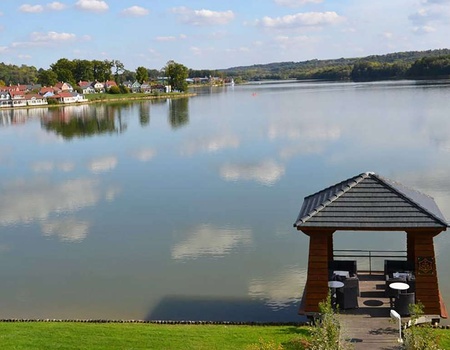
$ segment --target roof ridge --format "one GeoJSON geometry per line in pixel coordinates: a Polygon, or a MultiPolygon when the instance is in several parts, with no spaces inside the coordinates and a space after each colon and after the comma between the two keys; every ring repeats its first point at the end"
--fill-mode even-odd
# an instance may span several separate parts
{"type": "Polygon", "coordinates": [[[339,190],[326,200],[321,202],[315,207],[308,212],[307,215],[297,219],[294,225],[295,228],[298,224],[300,222],[304,223],[310,218],[322,210],[352,188],[358,184],[363,180],[375,173],[366,172],[355,176],[319,191],[304,198],[305,200],[320,193],[325,192],[333,188],[343,184],[348,183],[344,188],[339,190]]]}
{"type": "Polygon", "coordinates": [[[429,195],[417,190],[404,185],[396,181],[390,180],[376,174],[372,174],[374,178],[381,182],[403,198],[405,200],[409,202],[413,206],[422,212],[435,220],[440,223],[448,227],[449,227],[449,223],[444,219],[439,217],[429,210],[425,208],[416,201],[411,198],[406,194],[399,189],[391,185],[396,185],[400,187],[404,187],[411,191],[415,192],[430,199],[430,200],[434,201],[433,197],[429,195]]]}

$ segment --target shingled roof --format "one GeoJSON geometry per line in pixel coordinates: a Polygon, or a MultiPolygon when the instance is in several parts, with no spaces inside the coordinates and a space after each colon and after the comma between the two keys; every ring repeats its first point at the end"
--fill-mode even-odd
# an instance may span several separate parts
{"type": "Polygon", "coordinates": [[[432,197],[370,172],[365,172],[306,197],[294,226],[299,229],[310,228],[359,229],[398,229],[421,228],[438,228],[445,230],[448,224],[432,197]]]}

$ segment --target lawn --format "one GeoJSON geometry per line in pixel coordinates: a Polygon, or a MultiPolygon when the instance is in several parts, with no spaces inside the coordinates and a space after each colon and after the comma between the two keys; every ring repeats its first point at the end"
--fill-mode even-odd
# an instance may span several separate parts
{"type": "Polygon", "coordinates": [[[289,350],[291,339],[306,338],[308,334],[308,327],[282,326],[238,326],[216,325],[178,325],[103,323],[36,322],[24,323],[20,322],[10,323],[0,323],[0,349],[4,350],[13,349],[17,350],[22,349],[111,349],[155,349],[212,350],[216,349],[231,350],[244,349],[260,341],[272,341],[283,344],[284,348],[289,350]]]}

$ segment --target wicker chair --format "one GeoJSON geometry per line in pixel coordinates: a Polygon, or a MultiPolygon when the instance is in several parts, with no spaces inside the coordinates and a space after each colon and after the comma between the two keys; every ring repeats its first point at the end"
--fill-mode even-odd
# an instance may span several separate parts
{"type": "Polygon", "coordinates": [[[355,277],[351,278],[343,279],[344,286],[336,290],[337,298],[337,303],[341,309],[347,309],[358,308],[359,279],[355,277]]]}
{"type": "Polygon", "coordinates": [[[394,306],[395,311],[397,311],[400,315],[401,316],[409,316],[410,314],[409,309],[409,305],[415,303],[415,293],[399,293],[398,297],[395,299],[394,306]]]}

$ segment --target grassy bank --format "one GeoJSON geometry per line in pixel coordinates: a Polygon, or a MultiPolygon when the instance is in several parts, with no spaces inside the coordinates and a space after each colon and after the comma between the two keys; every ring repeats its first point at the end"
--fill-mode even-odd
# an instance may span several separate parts
{"type": "Polygon", "coordinates": [[[308,334],[308,327],[282,326],[238,326],[216,325],[170,325],[148,324],[94,323],[42,322],[34,322],[29,323],[17,322],[13,323],[0,323],[0,346],[1,350],[18,349],[106,349],[139,349],[204,350],[228,350],[247,349],[252,344],[259,343],[260,340],[271,341],[282,344],[285,349],[291,348],[292,339],[305,338],[308,334]]]}
{"type": "MultiPolygon", "coordinates": [[[[261,342],[281,344],[285,350],[299,350],[300,339],[307,339],[309,335],[308,327],[284,326],[187,325],[142,324],[136,323],[125,324],[119,323],[90,323],[56,322],[1,322],[0,327],[0,348],[4,350],[47,349],[134,349],[207,350],[223,350],[254,349],[253,345],[261,342]]],[[[435,333],[439,336],[442,349],[450,349],[450,330],[435,329],[435,333]]]]}
{"type": "Polygon", "coordinates": [[[117,94],[99,93],[97,94],[86,94],[85,97],[88,101],[93,103],[98,102],[104,102],[127,101],[131,101],[151,99],[170,98],[178,98],[195,96],[195,93],[157,93],[153,94],[145,93],[139,93],[117,94]]]}

